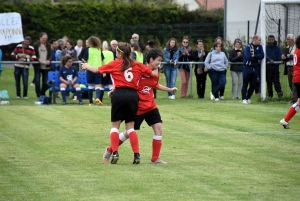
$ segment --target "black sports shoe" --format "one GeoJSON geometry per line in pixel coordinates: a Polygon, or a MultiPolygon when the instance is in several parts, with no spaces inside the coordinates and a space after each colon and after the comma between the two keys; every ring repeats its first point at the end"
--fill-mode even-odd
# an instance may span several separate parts
{"type": "Polygon", "coordinates": [[[133,164],[139,164],[141,159],[140,158],[140,154],[138,153],[134,153],[134,157],[133,164]]]}
{"type": "Polygon", "coordinates": [[[119,160],[119,155],[117,151],[113,153],[111,161],[111,164],[117,164],[118,158],[119,160]]]}
{"type": "Polygon", "coordinates": [[[280,121],[280,122],[284,128],[285,129],[290,129],[288,122],[287,122],[283,119],[281,120],[280,121]]]}

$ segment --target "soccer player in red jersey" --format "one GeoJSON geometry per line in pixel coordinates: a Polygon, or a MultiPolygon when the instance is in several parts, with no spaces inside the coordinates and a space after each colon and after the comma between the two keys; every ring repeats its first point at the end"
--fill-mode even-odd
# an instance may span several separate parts
{"type": "Polygon", "coordinates": [[[294,63],[293,69],[294,68],[293,82],[297,92],[297,98],[298,98],[297,102],[292,105],[288,111],[284,119],[283,118],[280,122],[285,129],[289,129],[289,123],[288,123],[292,117],[296,114],[299,109],[300,105],[300,35],[299,35],[296,40],[295,46],[296,44],[296,49],[294,53],[294,59],[293,57],[294,63]]]}
{"type": "Polygon", "coordinates": [[[139,98],[137,92],[138,87],[138,83],[142,75],[156,77],[158,77],[158,71],[156,70],[153,71],[146,66],[141,63],[136,62],[132,60],[131,55],[131,49],[130,44],[121,42],[117,48],[117,51],[116,51],[118,59],[97,68],[93,67],[86,63],[82,63],[82,68],[94,72],[107,73],[111,74],[113,84],[115,88],[114,95],[112,100],[111,117],[111,125],[110,138],[112,149],[113,156],[112,157],[111,164],[116,164],[119,158],[118,148],[119,142],[119,128],[122,121],[126,121],[125,122],[126,131],[129,137],[132,149],[134,153],[134,157],[133,164],[140,164],[140,159],[138,137],[136,132],[134,129],[134,121],[137,113],[138,105],[139,98]]]}
{"type": "MultiPolygon", "coordinates": [[[[158,81],[159,79],[157,78],[142,76],[138,86],[139,103],[138,106],[137,116],[135,120],[134,129],[139,131],[141,123],[145,120],[148,125],[152,127],[154,132],[152,143],[152,155],[151,162],[157,164],[167,164],[159,158],[162,144],[162,122],[160,114],[155,102],[154,97],[153,88],[169,92],[177,92],[177,87],[169,88],[159,84],[158,81]]],[[[149,50],[147,57],[147,61],[149,69],[156,69],[161,62],[163,57],[163,52],[156,48],[149,50]]],[[[112,152],[112,146],[107,147],[103,156],[104,162],[108,162],[112,152]]],[[[119,146],[126,140],[129,138],[126,132],[124,132],[119,134],[119,146]]]]}

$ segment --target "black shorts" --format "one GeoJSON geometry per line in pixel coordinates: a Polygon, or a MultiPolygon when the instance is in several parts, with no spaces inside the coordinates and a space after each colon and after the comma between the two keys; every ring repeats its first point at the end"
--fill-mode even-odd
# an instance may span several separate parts
{"type": "Polygon", "coordinates": [[[125,121],[125,123],[133,122],[135,119],[137,113],[138,105],[139,98],[136,90],[131,88],[116,88],[114,92],[112,99],[111,118],[111,122],[115,122],[121,120],[121,121],[125,121]]]}
{"type": "Polygon", "coordinates": [[[134,127],[135,130],[140,130],[140,127],[143,121],[145,120],[148,125],[151,126],[157,123],[162,123],[162,121],[158,108],[156,108],[146,113],[139,115],[136,116],[134,127]]]}
{"type": "Polygon", "coordinates": [[[297,94],[297,98],[300,98],[300,83],[294,83],[294,85],[296,89],[297,94]]]}

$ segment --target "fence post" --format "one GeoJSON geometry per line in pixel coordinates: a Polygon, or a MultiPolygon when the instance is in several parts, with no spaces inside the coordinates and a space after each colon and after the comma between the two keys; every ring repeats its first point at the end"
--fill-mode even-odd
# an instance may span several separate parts
{"type": "Polygon", "coordinates": [[[190,33],[189,36],[189,40],[192,41],[192,22],[190,22],[189,25],[189,29],[190,33]]]}
{"type": "Polygon", "coordinates": [[[220,36],[220,22],[217,22],[217,26],[218,30],[217,33],[218,31],[218,36],[220,36]]]}
{"type": "Polygon", "coordinates": [[[193,97],[192,88],[192,80],[193,74],[192,69],[193,71],[193,65],[191,64],[189,64],[190,73],[189,86],[190,90],[189,88],[190,92],[190,93],[189,97],[193,97]]]}
{"type": "Polygon", "coordinates": [[[162,44],[165,44],[165,39],[166,29],[165,24],[162,24],[163,28],[162,26],[163,29],[163,33],[162,36],[163,34],[162,38],[163,36],[162,40],[162,44]]]}
{"type": "Polygon", "coordinates": [[[250,21],[248,19],[247,32],[247,44],[249,44],[249,40],[250,26],[250,21]]]}

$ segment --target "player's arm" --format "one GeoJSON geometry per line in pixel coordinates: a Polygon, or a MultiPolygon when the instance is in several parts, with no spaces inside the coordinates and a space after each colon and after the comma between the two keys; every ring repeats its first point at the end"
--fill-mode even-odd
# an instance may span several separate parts
{"type": "Polygon", "coordinates": [[[173,93],[177,92],[177,88],[176,87],[172,88],[169,88],[163,85],[159,84],[157,85],[156,85],[155,89],[156,87],[156,89],[168,92],[173,92],[173,93]]]}
{"type": "Polygon", "coordinates": [[[96,67],[91,66],[87,63],[80,63],[82,64],[81,68],[84,70],[86,70],[90,71],[94,73],[99,73],[98,68],[96,67]]]}

